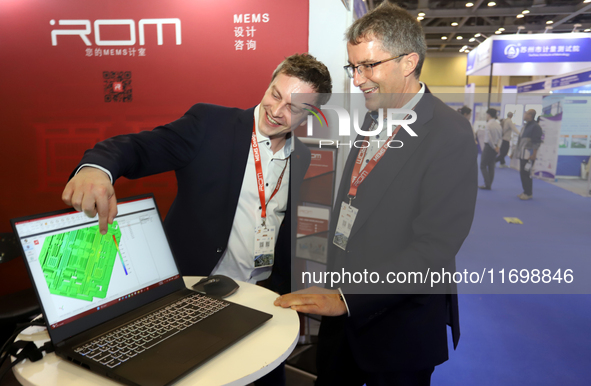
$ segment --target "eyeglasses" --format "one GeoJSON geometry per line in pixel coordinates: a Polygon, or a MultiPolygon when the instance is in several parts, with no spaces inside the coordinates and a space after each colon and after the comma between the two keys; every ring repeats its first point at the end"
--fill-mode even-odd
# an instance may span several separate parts
{"type": "Polygon", "coordinates": [[[368,78],[373,75],[373,68],[379,65],[392,60],[398,59],[409,54],[406,53],[387,59],[373,63],[367,64],[361,64],[357,66],[349,65],[343,67],[346,71],[347,75],[351,78],[354,78],[354,73],[356,69],[358,74],[364,76],[362,77],[368,78]]]}

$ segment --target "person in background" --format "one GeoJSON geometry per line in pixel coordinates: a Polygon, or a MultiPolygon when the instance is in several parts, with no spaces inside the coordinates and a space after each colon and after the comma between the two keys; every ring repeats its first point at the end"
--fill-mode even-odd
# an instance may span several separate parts
{"type": "MultiPolygon", "coordinates": [[[[457,111],[465,118],[470,122],[470,125],[472,125],[471,118],[472,120],[472,109],[464,105],[464,106],[458,109],[457,111]]],[[[477,145],[478,143],[476,133],[474,133],[474,140],[477,145]]]]}
{"type": "Polygon", "coordinates": [[[464,105],[464,106],[457,110],[463,116],[469,121],[471,121],[471,119],[472,109],[464,105]]]}
{"type": "Polygon", "coordinates": [[[531,172],[537,155],[537,151],[542,142],[543,132],[539,124],[535,121],[536,111],[530,108],[524,115],[525,126],[522,129],[516,149],[515,154],[520,161],[520,174],[523,192],[517,196],[522,200],[530,200],[533,196],[533,182],[531,176],[531,172]]]}
{"type": "Polygon", "coordinates": [[[489,108],[486,113],[487,117],[487,122],[485,128],[484,144],[482,150],[480,167],[484,180],[484,185],[479,186],[480,189],[491,190],[492,183],[494,178],[495,160],[496,160],[502,138],[502,129],[499,123],[496,119],[497,115],[497,109],[489,108]]]}
{"type": "Polygon", "coordinates": [[[502,122],[502,142],[499,154],[497,158],[496,157],[496,162],[500,162],[500,168],[506,168],[508,167],[505,162],[505,157],[509,151],[511,136],[513,132],[519,135],[519,131],[517,129],[515,125],[512,121],[513,113],[508,111],[506,118],[502,122]]]}

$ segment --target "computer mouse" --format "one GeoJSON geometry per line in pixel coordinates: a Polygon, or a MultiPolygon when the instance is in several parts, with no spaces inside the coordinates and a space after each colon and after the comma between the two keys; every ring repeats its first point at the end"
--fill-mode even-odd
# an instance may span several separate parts
{"type": "Polygon", "coordinates": [[[234,280],[229,277],[222,275],[214,275],[202,279],[191,288],[199,293],[215,297],[224,298],[232,294],[238,290],[239,286],[234,280]]]}

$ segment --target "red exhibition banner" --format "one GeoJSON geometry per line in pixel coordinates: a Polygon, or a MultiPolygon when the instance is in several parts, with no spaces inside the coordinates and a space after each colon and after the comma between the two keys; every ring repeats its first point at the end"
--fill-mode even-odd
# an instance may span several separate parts
{"type": "MultiPolygon", "coordinates": [[[[156,1],[152,0],[106,0],[93,2],[70,0],[2,0],[0,4],[0,89],[2,105],[0,151],[3,188],[0,192],[0,232],[10,230],[8,219],[62,207],[60,195],[69,175],[86,150],[102,139],[120,134],[149,130],[178,118],[194,104],[200,102],[247,108],[259,103],[269,83],[272,72],[286,56],[307,51],[308,31],[308,1],[281,2],[273,0],[227,0],[205,1],[183,0],[156,1]]],[[[136,181],[122,181],[115,186],[118,197],[154,191],[164,215],[176,193],[176,184],[172,172],[136,181]]]]}

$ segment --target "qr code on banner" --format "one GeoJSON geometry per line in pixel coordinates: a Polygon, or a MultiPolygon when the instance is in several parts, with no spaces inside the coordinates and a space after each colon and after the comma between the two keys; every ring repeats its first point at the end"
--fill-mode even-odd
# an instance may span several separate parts
{"type": "Polygon", "coordinates": [[[132,102],[131,71],[103,71],[104,89],[104,102],[132,102]]]}

